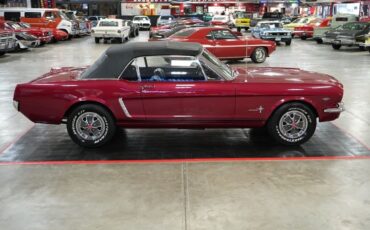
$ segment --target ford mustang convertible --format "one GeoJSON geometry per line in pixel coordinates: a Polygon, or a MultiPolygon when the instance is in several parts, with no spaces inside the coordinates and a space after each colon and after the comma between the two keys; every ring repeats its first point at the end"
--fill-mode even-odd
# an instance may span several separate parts
{"type": "Polygon", "coordinates": [[[266,127],[272,137],[279,143],[287,145],[298,145],[307,141],[314,133],[317,121],[330,121],[338,118],[342,110],[343,85],[335,79],[328,75],[291,68],[252,68],[242,67],[232,68],[224,64],[197,43],[188,43],[160,41],[156,42],[132,43],[116,47],[111,47],[90,67],[69,67],[57,68],[28,83],[17,85],[14,95],[14,107],[32,121],[38,123],[57,124],[66,123],[68,132],[73,141],[82,146],[95,147],[105,144],[113,137],[117,126],[128,128],[243,128],[266,127]]]}

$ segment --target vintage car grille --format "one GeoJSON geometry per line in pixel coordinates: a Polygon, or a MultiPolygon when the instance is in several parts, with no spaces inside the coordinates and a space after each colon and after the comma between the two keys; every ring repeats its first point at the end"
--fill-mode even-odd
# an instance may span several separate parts
{"type": "Polygon", "coordinates": [[[151,24],[147,23],[141,23],[138,25],[143,26],[149,26],[151,24]]]}
{"type": "Polygon", "coordinates": [[[268,34],[268,35],[273,36],[285,36],[289,35],[285,32],[271,32],[269,33],[268,34]]]}
{"type": "Polygon", "coordinates": [[[4,32],[0,34],[0,38],[8,37],[12,37],[12,33],[8,32],[4,32]]]}

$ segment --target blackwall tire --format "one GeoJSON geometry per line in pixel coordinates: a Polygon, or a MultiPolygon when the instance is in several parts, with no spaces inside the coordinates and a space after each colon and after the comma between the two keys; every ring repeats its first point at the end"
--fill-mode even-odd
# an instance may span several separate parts
{"type": "Polygon", "coordinates": [[[311,138],[315,131],[317,122],[315,113],[307,106],[303,104],[299,103],[290,103],[281,106],[276,110],[270,118],[267,124],[267,128],[270,135],[275,141],[279,143],[284,145],[295,146],[303,144],[311,138]],[[292,115],[295,120],[294,125],[288,123],[292,120],[292,115]]]}
{"type": "Polygon", "coordinates": [[[81,146],[90,148],[99,147],[109,142],[113,137],[115,133],[116,129],[115,121],[111,114],[107,110],[100,106],[92,104],[86,104],[77,107],[69,114],[68,118],[67,127],[68,133],[72,140],[77,144],[81,146]]]}
{"type": "Polygon", "coordinates": [[[335,50],[339,50],[341,47],[341,45],[337,44],[332,44],[332,48],[335,50]]]}
{"type": "Polygon", "coordinates": [[[252,61],[256,63],[263,63],[266,59],[267,55],[267,51],[266,48],[262,47],[257,47],[253,52],[251,56],[252,61]]]}
{"type": "Polygon", "coordinates": [[[289,40],[288,40],[285,42],[286,46],[290,46],[292,41],[291,39],[289,40]]]}
{"type": "Polygon", "coordinates": [[[95,38],[95,43],[98,44],[99,44],[100,40],[100,38],[95,38]]]}
{"type": "Polygon", "coordinates": [[[316,40],[317,44],[323,44],[323,40],[322,39],[318,39],[316,40]]]}

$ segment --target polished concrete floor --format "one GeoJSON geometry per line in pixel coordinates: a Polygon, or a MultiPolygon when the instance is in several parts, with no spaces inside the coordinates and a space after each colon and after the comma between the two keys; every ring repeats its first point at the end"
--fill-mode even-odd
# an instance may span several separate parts
{"type": "MultiPolygon", "coordinates": [[[[29,165],[0,165],[0,226],[12,229],[208,229],[370,229],[370,160],[361,159],[350,160],[268,161],[174,163],[109,164],[29,165]]],[[[349,153],[360,146],[366,151],[370,145],[370,90],[370,54],[350,47],[336,52],[329,46],[319,46],[309,41],[294,40],[291,47],[281,46],[262,66],[298,67],[330,74],[342,81],[345,87],[345,102],[347,110],[335,123],[333,131],[351,139],[353,145],[345,147],[349,153]]],[[[95,44],[91,38],[86,37],[43,47],[27,52],[12,54],[0,58],[0,152],[6,152],[18,145],[9,146],[21,135],[34,125],[13,109],[11,102],[14,88],[17,83],[26,82],[42,74],[54,66],[78,66],[91,64],[110,44],[95,44]]],[[[328,133],[325,144],[332,147],[337,145],[336,135],[328,133]]],[[[31,149],[23,148],[19,152],[29,156],[34,156],[31,149]]],[[[50,153],[64,154],[47,145],[50,153]]],[[[39,138],[34,147],[41,146],[45,138],[39,138]]],[[[145,40],[147,35],[144,31],[138,40],[145,40]]],[[[256,66],[249,61],[236,64],[256,66]]],[[[31,132],[41,128],[37,125],[31,132]]],[[[330,147],[327,155],[332,154],[330,147]]],[[[65,154],[71,153],[69,148],[65,154]]]]}

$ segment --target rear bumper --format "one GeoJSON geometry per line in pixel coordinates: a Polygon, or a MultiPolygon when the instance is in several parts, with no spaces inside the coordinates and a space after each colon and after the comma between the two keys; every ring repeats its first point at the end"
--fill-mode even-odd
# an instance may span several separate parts
{"type": "Polygon", "coordinates": [[[98,38],[119,38],[123,37],[123,34],[107,33],[93,33],[92,36],[98,38]]]}

